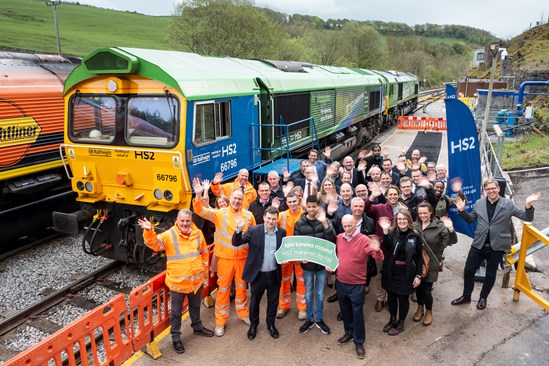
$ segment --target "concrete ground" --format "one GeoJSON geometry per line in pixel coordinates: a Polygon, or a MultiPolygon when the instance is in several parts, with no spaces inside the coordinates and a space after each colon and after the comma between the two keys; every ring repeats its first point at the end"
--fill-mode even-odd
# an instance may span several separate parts
{"type": "MultiPolygon", "coordinates": [[[[181,363],[207,365],[308,365],[315,366],[343,364],[348,365],[441,365],[548,365],[546,350],[549,341],[549,319],[546,312],[523,294],[519,302],[512,302],[513,290],[501,288],[502,270],[488,301],[488,308],[481,312],[475,306],[482,283],[477,283],[471,305],[452,306],[449,301],[461,295],[463,266],[471,242],[469,238],[460,235],[459,242],[446,250],[446,266],[434,288],[433,324],[427,327],[412,321],[415,303],[411,302],[410,311],[405,324],[405,331],[396,337],[391,337],[381,331],[389,318],[389,311],[375,312],[375,286],[366,297],[364,309],[367,339],[365,344],[366,358],[362,360],[357,359],[353,344],[339,345],[335,342],[343,333],[343,325],[335,319],[339,310],[337,303],[324,304],[325,322],[332,328],[332,334],[324,335],[315,327],[306,334],[299,334],[298,329],[302,322],[297,320],[297,313],[294,308],[286,317],[276,322],[281,335],[276,341],[269,336],[264,323],[265,306],[262,306],[261,320],[256,340],[250,341],[246,338],[247,326],[237,318],[233,308],[223,337],[205,338],[192,335],[189,318],[184,320],[182,330],[186,353],[180,356],[173,351],[169,335],[159,342],[163,357],[156,361],[144,354],[134,361],[135,365],[169,365],[181,363]]],[[[202,307],[202,318],[205,325],[213,329],[214,323],[213,307],[209,309],[202,307]]],[[[326,297],[334,293],[333,289],[326,288],[326,297]]]]}
{"type": "MultiPolygon", "coordinates": [[[[294,308],[285,318],[275,322],[281,336],[276,341],[269,336],[264,323],[265,298],[262,305],[261,321],[255,341],[249,341],[246,336],[247,326],[238,319],[233,308],[223,337],[205,338],[192,335],[189,318],[184,320],[182,330],[186,353],[179,356],[173,351],[169,335],[161,340],[159,344],[163,357],[155,361],[147,355],[136,355],[130,363],[137,365],[170,365],[181,364],[234,366],[239,365],[309,365],[313,366],[360,365],[549,365],[549,359],[546,351],[549,344],[549,320],[548,313],[522,293],[519,302],[513,302],[513,289],[501,288],[503,271],[499,271],[496,284],[488,300],[488,308],[482,311],[475,309],[482,283],[477,283],[471,305],[453,306],[449,302],[461,295],[463,283],[462,276],[465,261],[471,242],[470,238],[459,234],[459,242],[446,250],[445,268],[434,287],[433,324],[427,327],[412,320],[416,304],[411,301],[409,314],[405,324],[405,331],[398,336],[392,337],[381,331],[389,318],[389,311],[375,312],[375,286],[372,281],[371,291],[366,297],[364,309],[366,328],[366,358],[362,360],[357,359],[353,344],[338,345],[336,340],[343,335],[343,324],[335,319],[339,310],[337,303],[324,304],[324,320],[332,329],[331,335],[324,335],[315,327],[306,334],[299,334],[298,329],[302,322],[297,320],[297,313],[294,308]]],[[[545,249],[535,255],[538,272],[530,274],[533,287],[543,292],[547,299],[549,264],[549,250],[545,249]]],[[[523,205],[526,197],[536,191],[547,192],[548,178],[542,177],[516,181],[514,200],[519,205],[523,205]]],[[[536,217],[534,224],[539,230],[549,226],[548,195],[536,205],[536,217]]],[[[384,144],[399,148],[411,137],[395,132],[384,144]]],[[[202,307],[202,318],[206,327],[214,328],[214,310],[202,307]]],[[[334,293],[333,289],[326,288],[326,298],[334,293]]],[[[511,273],[511,285],[514,281],[514,272],[511,273]]]]}

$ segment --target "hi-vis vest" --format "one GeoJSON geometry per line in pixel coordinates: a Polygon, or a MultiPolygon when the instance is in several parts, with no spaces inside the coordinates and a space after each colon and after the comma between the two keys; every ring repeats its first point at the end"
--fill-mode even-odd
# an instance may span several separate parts
{"type": "MultiPolygon", "coordinates": [[[[236,229],[236,220],[235,216],[237,213],[230,206],[225,208],[219,209],[206,208],[202,205],[202,201],[194,199],[193,206],[195,213],[201,217],[214,223],[216,230],[214,234],[214,239],[215,243],[214,250],[215,255],[220,258],[233,259],[243,259],[247,257],[249,248],[247,243],[238,247],[232,245],[232,237],[236,229]]],[[[239,209],[239,213],[245,221],[243,232],[247,231],[250,226],[256,225],[255,219],[252,213],[245,209],[239,209]]]]}
{"type": "Polygon", "coordinates": [[[301,207],[298,207],[300,211],[296,214],[292,214],[290,209],[279,213],[278,221],[278,225],[286,230],[287,236],[294,236],[294,228],[295,224],[299,219],[302,215],[304,211],[301,207]]]}
{"type": "MultiPolygon", "coordinates": [[[[234,190],[241,189],[241,187],[238,182],[238,177],[234,182],[230,182],[222,184],[211,184],[211,189],[215,196],[225,195],[228,199],[234,190]]],[[[251,183],[247,182],[245,189],[244,194],[242,205],[243,208],[247,209],[252,202],[256,200],[257,196],[257,192],[251,183]]]]}
{"type": "Polygon", "coordinates": [[[143,234],[145,244],[154,251],[158,251],[165,250],[167,258],[167,266],[165,283],[171,291],[182,293],[196,293],[207,277],[208,273],[208,262],[209,256],[205,240],[202,232],[192,223],[191,230],[188,236],[182,234],[178,227],[174,225],[169,230],[157,235],[154,230],[144,230],[143,234]]]}

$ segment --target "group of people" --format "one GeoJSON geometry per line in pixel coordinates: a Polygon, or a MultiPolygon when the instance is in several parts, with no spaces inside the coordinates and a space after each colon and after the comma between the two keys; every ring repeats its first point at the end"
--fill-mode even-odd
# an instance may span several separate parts
{"type": "Polygon", "coordinates": [[[235,309],[239,318],[248,326],[247,338],[255,339],[259,322],[259,308],[263,293],[267,294],[266,324],[270,336],[276,339],[280,336],[274,322],[290,313],[291,291],[294,287],[298,319],[303,321],[298,331],[305,334],[315,325],[323,334],[330,334],[331,330],[324,320],[324,290],[333,270],[308,260],[277,263],[275,253],[281,246],[283,237],[295,235],[319,238],[335,243],[339,265],[335,273],[335,294],[328,301],[339,303],[343,334],[336,342],[343,345],[353,340],[357,357],[364,358],[365,329],[363,307],[371,276],[376,280],[376,312],[388,307],[390,318],[383,331],[394,337],[404,331],[404,323],[408,313],[410,295],[416,291],[418,307],[412,319],[428,327],[433,321],[433,285],[437,279],[445,247],[458,241],[447,212],[450,206],[455,204],[461,217],[468,222],[478,221],[477,232],[463,272],[465,281],[463,295],[451,303],[457,305],[470,302],[475,272],[484,258],[488,262],[486,279],[476,308],[484,310],[502,252],[510,246],[509,220],[512,215],[525,220],[533,219],[533,202],[540,199],[539,192],[527,198],[526,209],[520,209],[510,201],[499,196],[499,184],[489,179],[483,183],[487,198],[478,201],[472,214],[465,211],[465,198],[457,181],[451,188],[459,194],[455,197],[446,196],[448,180],[446,166],[429,161],[414,149],[409,160],[402,154],[395,165],[377,144],[370,153],[361,151],[356,162],[348,155],[340,163],[332,161],[329,147],[321,153],[312,149],[297,173],[270,171],[265,182],[259,183],[256,190],[249,180],[249,171],[242,169],[234,181],[223,183],[222,173],[217,173],[211,181],[195,178],[192,183],[195,194],[193,205],[195,214],[213,223],[215,227],[214,246],[218,286],[215,304],[215,327],[213,331],[204,327],[200,319],[199,308],[202,286],[209,273],[208,254],[203,234],[192,222],[191,210],[180,210],[174,227],[158,235],[146,217],[137,221],[144,230],[144,241],[152,250],[166,250],[167,262],[166,282],[172,294],[171,331],[174,349],[178,352],[184,352],[180,331],[182,302],[188,296],[193,334],[223,337],[230,310],[231,285],[235,290],[235,309]],[[422,276],[423,250],[429,258],[429,266],[422,276]],[[209,190],[215,195],[215,201],[210,201],[209,190]],[[248,284],[250,292],[249,305],[247,293],[248,284]]]}

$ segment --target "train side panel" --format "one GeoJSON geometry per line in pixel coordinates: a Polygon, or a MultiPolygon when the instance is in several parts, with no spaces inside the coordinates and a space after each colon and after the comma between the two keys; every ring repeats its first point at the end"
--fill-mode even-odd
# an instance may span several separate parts
{"type": "Polygon", "coordinates": [[[77,208],[73,193],[70,189],[70,182],[66,179],[58,147],[63,141],[64,110],[63,91],[63,83],[68,74],[78,65],[61,56],[0,52],[0,233],[0,252],[24,244],[17,239],[24,237],[29,238],[36,234],[43,236],[44,230],[52,225],[51,213],[53,209],[71,211],[77,208]]]}
{"type": "Polygon", "coordinates": [[[251,169],[254,162],[253,154],[255,154],[255,162],[258,166],[261,162],[260,151],[251,148],[258,145],[259,137],[259,128],[245,127],[258,123],[259,107],[253,95],[229,98],[213,98],[209,100],[192,101],[188,103],[188,110],[186,116],[186,161],[189,173],[192,178],[212,179],[217,171],[224,174],[224,180],[236,177],[240,169],[251,169]]]}
{"type": "Polygon", "coordinates": [[[97,49],[84,59],[81,66],[72,73],[65,84],[67,117],[64,151],[73,174],[72,186],[83,209],[71,216],[58,216],[56,228],[75,227],[82,221],[88,228],[82,243],[85,251],[97,255],[149,265],[154,261],[143,245],[137,218],[147,216],[160,231],[170,227],[179,209],[191,207],[193,178],[212,179],[217,171],[224,173],[224,181],[232,180],[242,168],[249,170],[262,167],[284,155],[287,141],[294,158],[310,149],[313,140],[318,139],[321,146],[332,146],[332,156],[337,160],[378,132],[384,122],[385,95],[398,93],[397,81],[393,76],[394,88],[390,91],[381,76],[371,71],[282,62],[209,57],[180,52],[119,48],[97,49]],[[288,131],[272,124],[286,125],[313,116],[316,135],[308,121],[290,127],[288,131]]]}
{"type": "MultiPolygon", "coordinates": [[[[0,71],[3,75],[0,84],[0,181],[12,180],[13,184],[7,189],[13,192],[17,191],[23,183],[15,183],[14,179],[20,177],[62,166],[58,151],[59,144],[63,143],[63,83],[68,74],[76,65],[68,63],[66,59],[60,57],[48,65],[43,65],[39,60],[27,55],[26,59],[2,58],[11,54],[0,53],[0,71]]],[[[30,186],[28,181],[25,186],[30,186]]]]}

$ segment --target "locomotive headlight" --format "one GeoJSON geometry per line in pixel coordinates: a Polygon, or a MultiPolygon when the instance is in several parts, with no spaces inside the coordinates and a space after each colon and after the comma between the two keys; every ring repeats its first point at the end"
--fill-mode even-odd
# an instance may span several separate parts
{"type": "Polygon", "coordinates": [[[173,198],[173,194],[170,190],[166,190],[164,193],[164,197],[167,201],[171,201],[173,198]]]}
{"type": "Polygon", "coordinates": [[[153,193],[155,198],[158,200],[161,200],[163,197],[163,192],[159,189],[155,189],[153,193]]]}
{"type": "Polygon", "coordinates": [[[82,181],[78,181],[76,184],[76,188],[80,191],[83,191],[85,187],[83,182],[82,181]]]}
{"type": "Polygon", "coordinates": [[[107,84],[107,89],[108,87],[109,92],[113,93],[117,91],[118,87],[116,81],[111,79],[112,80],[109,80],[107,84]]]}
{"type": "Polygon", "coordinates": [[[91,182],[87,182],[86,181],[85,186],[86,191],[91,192],[92,192],[94,187],[93,188],[93,184],[91,182]]]}

